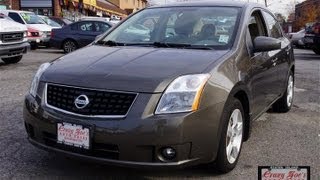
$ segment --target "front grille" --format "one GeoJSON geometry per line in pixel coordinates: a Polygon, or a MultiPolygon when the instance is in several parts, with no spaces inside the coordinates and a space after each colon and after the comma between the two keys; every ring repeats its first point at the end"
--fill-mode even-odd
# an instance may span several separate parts
{"type": "Polygon", "coordinates": [[[43,137],[44,143],[48,146],[64,150],[89,156],[98,157],[109,159],[111,159],[118,160],[119,158],[120,151],[118,146],[114,144],[109,144],[97,143],[93,141],[91,145],[91,149],[89,150],[79,148],[71,146],[58,143],[57,142],[57,135],[43,131],[42,133],[43,137]]]}
{"type": "Polygon", "coordinates": [[[126,115],[134,101],[137,95],[137,94],[133,93],[115,92],[111,91],[95,90],[90,89],[80,88],[58,85],[48,84],[47,89],[46,100],[47,104],[56,108],[69,112],[82,115],[93,116],[120,116],[124,117],[126,115]],[[84,95],[88,97],[89,102],[84,108],[80,109],[76,107],[75,101],[80,95],[84,95]]]}
{"type": "Polygon", "coordinates": [[[1,36],[1,40],[4,42],[9,42],[22,41],[23,39],[23,33],[10,33],[8,34],[2,34],[1,36]]]}

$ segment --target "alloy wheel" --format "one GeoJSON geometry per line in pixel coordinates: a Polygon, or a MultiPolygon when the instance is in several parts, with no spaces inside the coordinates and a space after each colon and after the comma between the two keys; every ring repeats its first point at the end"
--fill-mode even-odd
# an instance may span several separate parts
{"type": "Polygon", "coordinates": [[[64,49],[66,53],[67,52],[68,53],[73,51],[76,50],[76,44],[72,41],[66,41],[64,45],[64,49]]]}
{"type": "Polygon", "coordinates": [[[292,104],[293,100],[294,86],[293,78],[290,74],[288,81],[287,92],[287,105],[289,108],[292,104]]]}
{"type": "Polygon", "coordinates": [[[242,144],[243,128],[243,120],[241,111],[239,109],[235,109],[232,113],[229,119],[228,127],[227,131],[226,144],[226,151],[227,159],[230,164],[233,164],[236,160],[240,152],[241,144],[242,144]]]}

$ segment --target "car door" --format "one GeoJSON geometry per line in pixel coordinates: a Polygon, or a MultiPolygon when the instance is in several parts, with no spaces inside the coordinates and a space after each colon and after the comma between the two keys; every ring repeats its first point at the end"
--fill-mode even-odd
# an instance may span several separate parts
{"type": "Polygon", "coordinates": [[[252,14],[250,18],[248,23],[247,34],[247,44],[250,56],[251,67],[249,71],[249,83],[251,93],[252,91],[253,108],[252,106],[253,117],[255,117],[266,110],[266,109],[270,104],[276,97],[277,95],[275,90],[277,85],[275,84],[278,80],[278,76],[273,65],[272,58],[274,58],[270,56],[270,52],[254,52],[254,39],[259,36],[268,36],[268,32],[266,28],[262,14],[260,10],[255,10],[252,14]]]}
{"type": "Polygon", "coordinates": [[[89,44],[94,41],[94,40],[97,35],[97,33],[95,29],[95,25],[93,21],[83,21],[78,23],[78,28],[76,34],[77,40],[81,47],[89,44]]]}
{"type": "Polygon", "coordinates": [[[290,59],[290,54],[291,48],[290,41],[283,35],[280,24],[277,21],[269,12],[263,11],[263,15],[267,26],[268,32],[269,37],[275,38],[281,41],[281,49],[279,50],[270,51],[269,54],[272,60],[273,65],[275,69],[275,71],[278,76],[278,81],[274,84],[277,84],[276,92],[278,96],[285,91],[289,69],[290,63],[289,65],[290,59]]]}

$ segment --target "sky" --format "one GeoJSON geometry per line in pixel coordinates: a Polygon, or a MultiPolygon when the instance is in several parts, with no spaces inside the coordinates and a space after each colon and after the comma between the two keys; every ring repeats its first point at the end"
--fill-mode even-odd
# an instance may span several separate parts
{"type": "MultiPolygon", "coordinates": [[[[294,4],[295,4],[299,3],[305,0],[267,0],[268,6],[269,9],[274,13],[280,13],[284,15],[284,16],[288,16],[288,15],[290,12],[294,11],[294,4]]],[[[178,0],[152,0],[152,2],[154,2],[158,4],[170,3],[171,2],[180,1],[178,0]]],[[[246,1],[258,3],[265,4],[265,0],[228,0],[231,1],[246,1]]],[[[198,0],[196,1],[200,1],[202,0],[198,0]]],[[[193,0],[195,1],[197,0],[193,0]]],[[[209,0],[205,0],[207,1],[209,0]]]]}

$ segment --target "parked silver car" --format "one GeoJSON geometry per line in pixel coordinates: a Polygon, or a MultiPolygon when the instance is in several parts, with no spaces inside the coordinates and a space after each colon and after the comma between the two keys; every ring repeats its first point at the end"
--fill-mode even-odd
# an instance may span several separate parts
{"type": "Polygon", "coordinates": [[[293,33],[291,33],[289,34],[289,38],[290,38],[293,44],[294,45],[299,48],[301,48],[305,46],[305,44],[303,40],[304,37],[306,32],[305,29],[303,29],[297,32],[293,33]]]}

